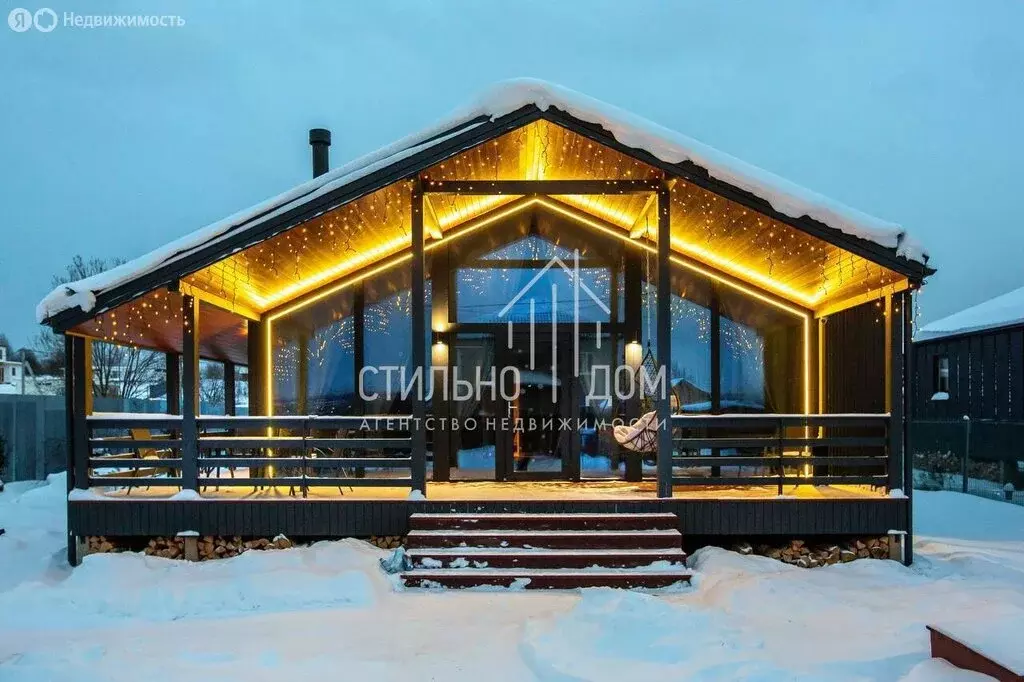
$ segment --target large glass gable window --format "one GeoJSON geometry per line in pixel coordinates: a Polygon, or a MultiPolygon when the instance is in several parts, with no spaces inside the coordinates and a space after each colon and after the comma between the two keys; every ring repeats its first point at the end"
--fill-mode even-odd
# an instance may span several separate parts
{"type": "Polygon", "coordinates": [[[580,254],[578,268],[575,251],[536,235],[531,235],[477,256],[464,266],[457,268],[454,278],[457,321],[463,323],[496,323],[533,321],[540,323],[555,321],[570,323],[577,319],[582,322],[606,322],[611,319],[612,268],[589,255],[580,254]],[[575,279],[577,270],[579,274],[578,300],[575,279]]]}

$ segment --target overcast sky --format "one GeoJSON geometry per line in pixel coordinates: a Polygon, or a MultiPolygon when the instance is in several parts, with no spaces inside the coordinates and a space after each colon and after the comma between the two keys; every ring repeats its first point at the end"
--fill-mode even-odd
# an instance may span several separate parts
{"type": "MultiPolygon", "coordinates": [[[[320,126],[333,130],[332,166],[430,124],[492,81],[529,75],[557,82],[635,112],[859,209],[902,224],[927,247],[938,270],[921,297],[924,322],[1024,284],[1024,233],[1018,216],[1024,154],[1024,2],[1017,0],[786,2],[542,1],[265,2],[95,2],[51,0],[55,12],[174,14],[186,19],[181,28],[73,28],[17,33],[0,24],[0,328],[19,346],[35,334],[34,306],[50,290],[50,280],[74,255],[130,258],[307,179],[310,173],[307,129],[320,126]]],[[[2,0],[4,18],[16,6],[39,9],[25,0],[2,0]]]]}

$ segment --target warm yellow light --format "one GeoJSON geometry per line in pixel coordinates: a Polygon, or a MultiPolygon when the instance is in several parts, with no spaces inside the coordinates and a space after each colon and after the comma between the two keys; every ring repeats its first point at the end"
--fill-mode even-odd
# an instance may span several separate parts
{"type": "MultiPolygon", "coordinates": [[[[742,292],[747,295],[767,303],[777,308],[801,317],[807,317],[808,313],[775,300],[742,285],[729,278],[724,277],[713,271],[681,258],[670,256],[671,262],[732,288],[742,292]]],[[[653,253],[657,253],[657,249],[645,241],[630,240],[627,234],[591,219],[572,210],[568,207],[542,197],[536,197],[533,201],[576,221],[594,228],[606,234],[653,253]]]]}
{"type": "Polygon", "coordinates": [[[409,243],[409,239],[406,235],[387,241],[368,249],[360,251],[358,255],[348,259],[280,289],[268,297],[261,297],[255,294],[251,295],[252,300],[262,309],[267,309],[279,302],[284,301],[304,292],[312,290],[317,286],[347,272],[351,272],[400,250],[409,243]]]}
{"type": "Polygon", "coordinates": [[[446,367],[448,363],[448,346],[442,341],[438,341],[432,346],[431,355],[431,359],[433,367],[446,367]]]}
{"type": "MultiPolygon", "coordinates": [[[[558,200],[593,214],[606,221],[625,229],[630,229],[635,221],[634,216],[630,214],[610,207],[600,199],[600,195],[564,195],[556,197],[558,200]]],[[[651,195],[656,194],[652,190],[651,195]]]]}
{"type": "Polygon", "coordinates": [[[634,370],[639,369],[642,361],[643,349],[640,343],[634,340],[625,345],[625,362],[627,366],[634,370]]]}
{"type": "Polygon", "coordinates": [[[706,248],[677,238],[671,238],[672,247],[718,267],[725,271],[738,276],[748,281],[756,283],[784,296],[810,307],[819,301],[825,295],[822,290],[810,295],[793,288],[758,271],[725,258],[706,248]]]}
{"type": "Polygon", "coordinates": [[[446,230],[467,220],[480,215],[512,200],[517,199],[517,195],[478,195],[473,197],[473,201],[467,201],[465,206],[436,217],[440,230],[446,230]]]}
{"type": "MultiPolygon", "coordinates": [[[[445,235],[441,240],[433,241],[423,246],[426,252],[486,226],[534,206],[539,205],[639,248],[654,253],[658,250],[646,241],[630,239],[627,233],[591,218],[561,203],[542,196],[532,196],[527,198],[521,198],[505,209],[480,219],[470,221],[462,228],[445,235]]],[[[808,312],[785,304],[693,262],[674,256],[670,256],[671,262],[786,312],[801,317],[804,327],[804,355],[803,359],[804,413],[810,415],[810,350],[809,345],[811,316],[808,312]]],[[[272,415],[272,406],[270,337],[273,320],[296,311],[366,279],[375,276],[412,258],[411,252],[399,256],[380,266],[345,280],[323,290],[316,295],[298,302],[264,318],[267,349],[266,367],[267,373],[267,413],[272,415]]],[[[326,274],[321,281],[330,277],[326,274]]]]}

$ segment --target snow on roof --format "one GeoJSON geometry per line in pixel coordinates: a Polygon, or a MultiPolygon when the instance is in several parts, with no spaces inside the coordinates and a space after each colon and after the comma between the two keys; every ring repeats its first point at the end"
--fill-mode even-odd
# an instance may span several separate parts
{"type": "Polygon", "coordinates": [[[925,325],[918,330],[915,340],[920,341],[1008,326],[1024,324],[1024,286],[1009,292],[925,325]]]}
{"type": "Polygon", "coordinates": [[[211,224],[109,271],[56,288],[37,305],[36,315],[39,322],[76,306],[89,313],[96,305],[96,296],[184,257],[256,223],[274,217],[445,140],[481,116],[495,119],[532,104],[543,110],[555,107],[582,121],[603,126],[621,144],[647,151],[664,162],[673,164],[690,161],[707,170],[712,177],[767,200],[776,211],[793,218],[808,217],[841,231],[897,250],[898,254],[921,262],[926,254],[899,226],[856,211],[685,136],[623,110],[564,87],[536,79],[523,78],[499,82],[437,124],[366,155],[259,204],[211,224]]]}

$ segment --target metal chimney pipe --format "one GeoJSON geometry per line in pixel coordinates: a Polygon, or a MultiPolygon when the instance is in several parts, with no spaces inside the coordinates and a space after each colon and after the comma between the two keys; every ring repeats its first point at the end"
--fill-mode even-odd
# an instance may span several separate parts
{"type": "Polygon", "coordinates": [[[329,129],[315,128],[309,130],[309,143],[312,149],[312,155],[313,177],[317,177],[328,172],[329,168],[329,148],[331,144],[331,133],[329,129]]]}

